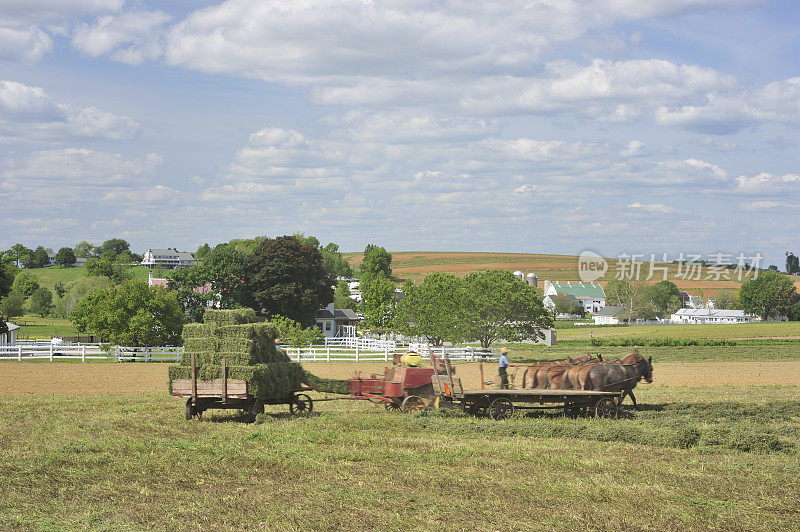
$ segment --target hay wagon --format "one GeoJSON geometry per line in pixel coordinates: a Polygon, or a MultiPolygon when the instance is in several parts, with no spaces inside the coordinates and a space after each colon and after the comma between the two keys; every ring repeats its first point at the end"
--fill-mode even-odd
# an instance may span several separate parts
{"type": "Polygon", "coordinates": [[[273,396],[257,395],[248,392],[248,382],[243,379],[236,379],[228,378],[228,369],[225,358],[221,359],[220,378],[215,379],[201,380],[197,379],[197,370],[194,353],[191,357],[191,375],[189,379],[176,379],[172,381],[172,396],[186,397],[185,416],[188,421],[194,417],[200,419],[204,411],[211,409],[239,409],[253,416],[264,413],[264,405],[288,404],[291,414],[307,414],[313,412],[313,401],[307,394],[297,392],[302,390],[295,390],[281,396],[273,396]]]}
{"type": "Polygon", "coordinates": [[[621,401],[623,392],[579,390],[540,389],[464,389],[459,378],[452,373],[449,360],[445,360],[447,371],[443,374],[432,375],[431,380],[434,393],[442,400],[461,408],[466,412],[475,415],[483,413],[494,419],[505,419],[512,416],[516,410],[551,408],[563,409],[566,414],[590,413],[597,417],[616,419],[618,412],[618,406],[621,401]]]}

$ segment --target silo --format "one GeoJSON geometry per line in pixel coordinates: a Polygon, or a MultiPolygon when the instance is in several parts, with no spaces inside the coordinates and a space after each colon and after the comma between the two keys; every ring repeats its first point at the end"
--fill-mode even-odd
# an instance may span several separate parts
{"type": "Polygon", "coordinates": [[[526,279],[527,284],[534,287],[538,287],[538,276],[534,273],[532,272],[527,274],[526,279]]]}
{"type": "Polygon", "coordinates": [[[518,270],[512,273],[517,278],[522,281],[524,281],[524,273],[518,270]]]}

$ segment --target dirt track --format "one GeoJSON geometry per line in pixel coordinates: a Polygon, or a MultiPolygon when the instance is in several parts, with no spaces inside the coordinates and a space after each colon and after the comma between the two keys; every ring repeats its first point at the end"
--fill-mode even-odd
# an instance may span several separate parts
{"type": "MultiPolygon", "coordinates": [[[[17,394],[70,394],[167,393],[167,364],[123,363],[57,363],[1,362],[0,367],[0,395],[17,394]]],[[[737,362],[659,363],[654,365],[654,386],[748,386],[787,385],[800,386],[800,361],[765,361],[761,362],[737,362]]],[[[382,373],[385,366],[383,362],[365,363],[305,363],[305,367],[320,377],[337,378],[349,378],[359,369],[365,377],[373,372],[382,373]]],[[[457,372],[468,387],[480,387],[479,365],[475,363],[457,365],[457,372]]],[[[484,368],[484,380],[496,380],[496,370],[494,365],[486,364],[484,368]]],[[[522,382],[520,373],[517,383],[522,382]]]]}

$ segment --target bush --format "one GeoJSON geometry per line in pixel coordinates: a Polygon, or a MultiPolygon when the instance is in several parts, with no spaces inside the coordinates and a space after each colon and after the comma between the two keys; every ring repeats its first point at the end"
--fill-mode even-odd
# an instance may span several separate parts
{"type": "Polygon", "coordinates": [[[0,301],[0,314],[6,318],[16,317],[24,315],[25,312],[24,307],[24,297],[19,292],[13,291],[11,293],[0,301]]]}
{"type": "Polygon", "coordinates": [[[31,272],[23,270],[16,274],[12,287],[12,290],[22,295],[24,299],[29,298],[40,286],[36,277],[31,272]]]}
{"type": "Polygon", "coordinates": [[[47,288],[38,288],[33,292],[28,301],[28,309],[33,314],[37,314],[44,317],[50,314],[52,308],[53,294],[47,288]]]}

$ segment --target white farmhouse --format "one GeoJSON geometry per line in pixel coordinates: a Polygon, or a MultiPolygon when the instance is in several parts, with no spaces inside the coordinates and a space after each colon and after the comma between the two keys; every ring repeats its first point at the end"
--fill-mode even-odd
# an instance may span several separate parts
{"type": "Polygon", "coordinates": [[[195,265],[195,261],[194,254],[187,252],[181,252],[171,249],[153,249],[145,251],[141,264],[150,268],[157,268],[174,269],[190,267],[195,265]]]}
{"type": "Polygon", "coordinates": [[[745,314],[743,310],[704,309],[682,308],[672,315],[670,321],[674,323],[691,324],[727,324],[748,323],[758,321],[757,317],[745,314]]]}
{"type": "Polygon", "coordinates": [[[318,310],[315,315],[315,321],[325,337],[350,336],[348,329],[353,330],[359,321],[360,321],[355,311],[348,309],[335,309],[333,303],[329,303],[325,309],[318,310]]]}
{"type": "Polygon", "coordinates": [[[552,309],[556,305],[551,298],[558,294],[565,294],[574,298],[584,309],[588,313],[595,313],[605,307],[606,303],[606,298],[605,293],[601,285],[594,283],[572,282],[569,281],[565,282],[555,282],[549,283],[545,289],[543,303],[548,309],[552,309]]]}
{"type": "Polygon", "coordinates": [[[614,306],[605,306],[605,307],[594,313],[592,317],[595,324],[598,325],[614,325],[620,323],[619,315],[623,311],[622,307],[614,306]]]}

